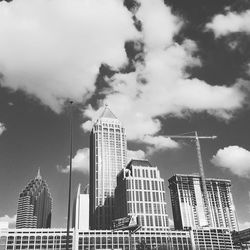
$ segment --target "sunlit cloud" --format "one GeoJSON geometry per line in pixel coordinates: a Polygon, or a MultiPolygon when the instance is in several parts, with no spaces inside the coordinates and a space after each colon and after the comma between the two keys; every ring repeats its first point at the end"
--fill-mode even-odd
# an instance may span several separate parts
{"type": "Polygon", "coordinates": [[[105,63],[116,69],[127,63],[127,58],[124,45],[127,40],[132,40],[138,38],[138,33],[134,27],[130,12],[124,7],[122,1],[112,0],[107,1],[99,0],[21,0],[8,3],[4,1],[0,2],[0,73],[3,77],[0,84],[13,90],[21,90],[38,98],[41,102],[57,112],[61,110],[65,100],[70,99],[78,102],[82,102],[90,97],[95,90],[95,81],[102,63],[105,63]]]}
{"type": "MultiPolygon", "coordinates": [[[[76,153],[72,160],[72,171],[81,172],[87,175],[89,172],[89,148],[82,148],[84,149],[79,149],[76,153]]],[[[64,173],[68,173],[70,168],[70,166],[69,165],[65,167],[58,165],[57,168],[59,172],[64,173]]]]}
{"type": "Polygon", "coordinates": [[[219,14],[213,17],[212,21],[206,25],[206,29],[209,30],[213,31],[215,35],[217,38],[223,36],[227,35],[231,33],[240,32],[244,32],[248,34],[250,34],[250,10],[246,10],[246,11],[240,13],[232,12],[228,11],[225,15],[223,14],[219,14]]]}
{"type": "Polygon", "coordinates": [[[136,159],[137,161],[137,159],[141,160],[145,159],[146,155],[144,151],[140,150],[127,150],[127,162],[132,161],[130,160],[136,159]]]}
{"type": "MultiPolygon", "coordinates": [[[[134,62],[135,71],[127,73],[116,73],[111,78],[105,77],[110,89],[106,90],[103,102],[108,103],[110,107],[124,125],[126,129],[128,140],[140,142],[144,143],[150,146],[152,152],[158,150],[176,148],[177,144],[168,138],[161,135],[162,123],[160,118],[165,119],[169,116],[181,117],[185,117],[189,116],[193,113],[206,112],[213,116],[226,120],[230,119],[234,116],[235,112],[243,106],[245,102],[245,95],[238,83],[228,87],[226,83],[217,86],[213,86],[203,80],[196,78],[191,78],[186,68],[198,67],[202,67],[202,63],[197,55],[199,51],[197,44],[193,40],[187,39],[180,43],[174,42],[174,37],[180,30],[183,20],[179,17],[173,14],[170,7],[166,6],[163,1],[147,0],[149,1],[140,1],[140,6],[138,10],[135,14],[136,18],[141,21],[142,27],[142,39],[143,49],[141,59],[134,62]],[[159,13],[156,18],[152,13],[159,13]],[[147,138],[151,138],[150,142],[147,138]]],[[[92,106],[88,106],[84,112],[84,116],[92,120],[96,118],[96,111],[92,106]]],[[[85,131],[91,130],[91,122],[87,121],[82,126],[85,131]]]]}
{"type": "Polygon", "coordinates": [[[16,215],[10,216],[5,214],[4,216],[0,217],[0,222],[7,222],[9,227],[10,228],[14,228],[16,224],[16,215]]]}
{"type": "Polygon", "coordinates": [[[250,178],[250,151],[241,147],[237,146],[229,146],[222,149],[219,149],[218,151],[213,157],[211,161],[214,165],[223,169],[227,169],[228,170],[233,174],[242,177],[246,178],[250,178]]]}

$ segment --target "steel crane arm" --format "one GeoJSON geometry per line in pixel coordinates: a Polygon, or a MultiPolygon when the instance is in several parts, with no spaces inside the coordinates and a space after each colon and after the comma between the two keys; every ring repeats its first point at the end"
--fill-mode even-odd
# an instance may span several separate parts
{"type": "Polygon", "coordinates": [[[204,209],[205,211],[208,224],[208,226],[212,226],[212,218],[210,209],[209,205],[208,190],[207,192],[206,182],[203,164],[202,160],[201,149],[199,140],[202,139],[212,139],[212,140],[217,138],[217,136],[199,136],[197,132],[198,131],[194,131],[189,133],[194,133],[194,135],[187,135],[183,134],[177,135],[169,135],[165,136],[174,139],[194,139],[196,143],[196,148],[199,166],[200,175],[201,179],[201,184],[203,192],[204,198],[204,209]]]}
{"type": "MultiPolygon", "coordinates": [[[[174,135],[167,135],[166,137],[172,138],[175,139],[173,138],[180,139],[195,139],[198,137],[194,135],[194,136],[174,135]]],[[[218,137],[216,136],[198,136],[199,139],[215,139],[218,137]]]]}

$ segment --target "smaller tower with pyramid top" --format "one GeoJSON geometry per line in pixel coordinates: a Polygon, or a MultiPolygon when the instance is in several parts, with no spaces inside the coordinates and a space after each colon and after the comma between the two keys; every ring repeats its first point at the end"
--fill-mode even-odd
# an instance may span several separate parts
{"type": "Polygon", "coordinates": [[[34,179],[30,181],[23,191],[19,194],[17,213],[16,228],[50,228],[51,226],[52,201],[51,195],[49,191],[47,183],[43,180],[40,171],[39,167],[37,175],[34,179]]]}

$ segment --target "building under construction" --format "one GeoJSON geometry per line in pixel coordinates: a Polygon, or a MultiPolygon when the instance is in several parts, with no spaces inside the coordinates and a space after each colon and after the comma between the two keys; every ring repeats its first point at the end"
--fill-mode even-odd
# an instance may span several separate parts
{"type": "Polygon", "coordinates": [[[208,227],[206,226],[215,227],[228,228],[232,231],[237,229],[236,216],[235,208],[230,188],[231,186],[231,181],[229,180],[210,178],[206,178],[206,185],[208,200],[208,206],[205,205],[204,198],[204,192],[202,187],[201,178],[199,175],[185,175],[177,174],[169,179],[169,184],[175,229],[182,229],[191,227],[194,228],[208,227]]]}

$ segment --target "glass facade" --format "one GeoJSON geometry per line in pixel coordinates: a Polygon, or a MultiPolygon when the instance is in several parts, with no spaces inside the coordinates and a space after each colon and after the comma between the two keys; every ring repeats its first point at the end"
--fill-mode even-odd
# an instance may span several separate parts
{"type": "Polygon", "coordinates": [[[114,217],[114,192],[116,185],[116,176],[126,164],[126,158],[127,148],[125,130],[120,122],[109,109],[107,106],[106,106],[101,116],[94,125],[90,137],[90,229],[111,229],[112,221],[114,217]]]}
{"type": "Polygon", "coordinates": [[[46,182],[42,178],[40,174],[40,170],[38,170],[37,177],[30,182],[24,190],[20,193],[18,201],[17,215],[16,226],[18,228],[50,228],[51,224],[52,199],[46,182]]]}

